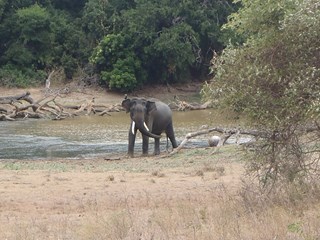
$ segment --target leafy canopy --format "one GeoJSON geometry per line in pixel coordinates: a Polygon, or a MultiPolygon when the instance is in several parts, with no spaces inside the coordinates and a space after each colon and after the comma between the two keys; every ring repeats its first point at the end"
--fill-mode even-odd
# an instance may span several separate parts
{"type": "Polygon", "coordinates": [[[25,86],[39,83],[34,76],[38,74],[42,75],[54,68],[62,69],[67,80],[73,78],[78,70],[82,68],[81,74],[97,74],[98,78],[109,87],[123,91],[131,90],[144,84],[183,82],[188,80],[206,77],[208,72],[208,64],[212,56],[212,50],[220,51],[224,46],[222,41],[224,33],[220,31],[220,26],[226,22],[228,14],[234,10],[234,6],[230,0],[217,1],[213,0],[187,0],[183,1],[153,0],[25,0],[1,0],[0,6],[0,75],[7,76],[0,80],[0,85],[22,86],[19,81],[15,81],[15,77],[21,74],[32,82],[25,82],[25,86]],[[110,46],[105,44],[106,39],[114,37],[124,39],[117,43],[113,42],[110,46]],[[103,56],[97,55],[99,48],[108,54],[103,56]],[[104,50],[106,46],[112,50],[108,52],[104,50]]]}
{"type": "Polygon", "coordinates": [[[63,68],[66,78],[72,78],[77,69],[88,61],[89,52],[92,52],[92,45],[88,44],[85,35],[77,21],[77,17],[81,11],[78,9],[84,7],[84,1],[55,1],[46,0],[38,1],[30,0],[26,1],[12,0],[5,0],[0,2],[0,85],[23,87],[37,85],[45,80],[46,72],[53,68],[63,68]]]}
{"type": "MultiPolygon", "coordinates": [[[[113,14],[109,11],[103,18],[99,13],[103,28],[98,27],[99,31],[94,33],[100,35],[108,31],[107,38],[116,35],[126,39],[125,43],[120,48],[115,45],[109,46],[106,50],[104,44],[105,38],[101,41],[91,57],[92,63],[95,64],[104,81],[112,88],[123,90],[131,90],[147,82],[152,83],[165,83],[182,82],[193,77],[200,77],[208,73],[208,69],[207,65],[212,55],[211,49],[215,49],[219,50],[223,46],[219,39],[220,35],[220,27],[225,21],[228,13],[234,9],[225,1],[205,1],[201,4],[197,1],[193,0],[183,1],[170,1],[166,0],[158,1],[150,1],[140,0],[129,6],[124,4],[122,11],[113,14]],[[128,73],[127,69],[131,69],[131,77],[127,79],[127,74],[118,74],[116,79],[111,80],[111,75],[105,72],[111,73],[114,69],[118,69],[118,73],[121,72],[119,61],[123,63],[124,55],[128,55],[128,58],[135,60],[133,61],[127,59],[126,64],[134,64],[122,69],[128,73]],[[105,55],[95,55],[100,51],[105,52],[109,52],[105,55]],[[109,26],[106,16],[109,16],[109,26]],[[127,80],[121,77],[125,76],[127,80]],[[114,83],[118,81],[118,85],[114,83]]],[[[92,15],[92,8],[89,13],[89,4],[86,16],[92,15]]],[[[112,3],[104,9],[111,9],[112,3]]]]}

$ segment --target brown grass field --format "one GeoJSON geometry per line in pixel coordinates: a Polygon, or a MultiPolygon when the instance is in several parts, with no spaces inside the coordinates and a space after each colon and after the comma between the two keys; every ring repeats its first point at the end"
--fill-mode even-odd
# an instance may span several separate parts
{"type": "MultiPolygon", "coordinates": [[[[64,159],[46,160],[0,160],[0,239],[16,240],[57,239],[101,240],[108,239],[160,240],[164,239],[199,240],[284,240],[320,240],[320,196],[303,194],[296,195],[292,192],[279,190],[276,194],[264,194],[259,191],[256,182],[248,177],[245,171],[246,160],[241,147],[233,145],[222,146],[216,153],[211,148],[197,149],[184,149],[170,157],[164,157],[165,152],[159,157],[154,156],[129,158],[122,156],[114,156],[114,160],[97,159],[83,160],[68,160],[64,159]]],[[[98,103],[120,103],[124,96],[100,90],[83,93],[73,92],[69,97],[59,100],[68,104],[69,99],[77,103],[95,96],[98,103]]],[[[157,89],[152,92],[148,91],[149,95],[160,98],[171,99],[173,94],[181,95],[182,91],[171,91],[169,96],[165,88],[157,89]]],[[[14,95],[25,91],[14,89],[0,89],[0,95],[14,95]]],[[[43,93],[38,89],[28,89],[36,100],[41,98],[43,93]]]]}
{"type": "Polygon", "coordinates": [[[64,160],[22,161],[4,160],[0,161],[0,239],[161,239],[293,239],[320,239],[320,202],[305,198],[295,203],[290,202],[287,195],[267,198],[257,192],[254,183],[248,183],[244,168],[244,158],[240,147],[228,145],[213,153],[212,149],[186,149],[170,157],[159,156],[127,158],[120,156],[120,160],[93,159],[89,160],[64,160]]]}

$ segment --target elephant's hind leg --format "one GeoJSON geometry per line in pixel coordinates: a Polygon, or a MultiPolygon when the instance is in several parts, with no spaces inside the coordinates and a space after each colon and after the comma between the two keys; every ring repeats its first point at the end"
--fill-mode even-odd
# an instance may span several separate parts
{"type": "Polygon", "coordinates": [[[170,123],[167,128],[166,131],[167,136],[170,140],[172,144],[173,149],[174,148],[177,148],[178,146],[176,141],[173,127],[172,123],[170,123]]]}

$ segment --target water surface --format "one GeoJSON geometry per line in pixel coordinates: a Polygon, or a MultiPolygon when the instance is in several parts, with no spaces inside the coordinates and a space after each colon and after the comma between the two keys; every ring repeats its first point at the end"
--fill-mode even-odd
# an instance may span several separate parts
{"type": "MultiPolygon", "coordinates": [[[[110,116],[85,116],[67,119],[61,121],[43,120],[33,120],[9,122],[0,122],[0,159],[33,159],[72,158],[76,159],[119,154],[125,154],[127,150],[127,139],[130,122],[129,115],[123,112],[113,113],[110,116]]],[[[223,114],[210,110],[202,110],[200,111],[174,112],[174,125],[176,136],[178,143],[183,140],[185,135],[190,132],[197,131],[202,125],[217,126],[235,126],[237,122],[231,117],[227,117],[223,114]]],[[[199,136],[191,141],[187,146],[200,145],[206,146],[208,136],[199,136]]],[[[137,135],[135,150],[135,154],[141,154],[141,136],[137,135]]],[[[166,147],[166,137],[161,138],[161,151],[165,151],[166,147]]],[[[152,153],[153,149],[153,139],[150,139],[149,152],[152,153]]]]}

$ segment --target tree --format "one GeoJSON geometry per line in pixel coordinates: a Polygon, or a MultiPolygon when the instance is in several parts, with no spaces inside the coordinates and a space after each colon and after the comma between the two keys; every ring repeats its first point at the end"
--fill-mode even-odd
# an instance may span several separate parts
{"type": "Polygon", "coordinates": [[[86,3],[84,10],[84,12],[82,17],[83,23],[82,25],[85,30],[85,31],[90,37],[96,41],[96,40],[100,40],[106,35],[109,33],[111,26],[110,22],[110,18],[113,14],[108,12],[109,6],[110,6],[109,1],[99,0],[91,0],[86,3]]]}
{"type": "Polygon", "coordinates": [[[242,45],[231,45],[223,52],[222,56],[213,61],[215,76],[210,84],[204,88],[203,92],[207,98],[219,99],[221,106],[226,106],[238,112],[247,114],[253,125],[268,132],[268,137],[263,141],[257,141],[255,145],[255,154],[250,164],[251,170],[255,170],[261,180],[267,187],[271,183],[281,183],[285,182],[300,183],[319,172],[320,154],[319,142],[320,136],[320,50],[319,45],[320,31],[318,27],[320,23],[320,4],[314,0],[295,1],[283,0],[279,1],[247,0],[242,0],[242,8],[230,17],[229,21],[224,27],[241,35],[246,42],[242,45]]]}
{"type": "Polygon", "coordinates": [[[54,10],[51,14],[52,15],[51,19],[53,19],[52,24],[52,30],[54,37],[52,53],[53,60],[52,65],[61,67],[64,71],[65,75],[67,79],[71,79],[79,67],[85,66],[88,62],[89,57],[93,47],[86,37],[86,36],[72,16],[67,14],[63,12],[54,10]]]}
{"type": "MultiPolygon", "coordinates": [[[[50,16],[48,12],[45,8],[41,7],[37,4],[36,4],[29,7],[20,9],[16,12],[17,22],[16,20],[15,30],[18,36],[16,44],[20,45],[18,48],[14,46],[8,49],[6,53],[7,57],[12,61],[15,61],[15,56],[20,55],[14,51],[21,48],[21,53],[28,52],[29,64],[32,64],[36,66],[42,66],[46,64],[46,62],[50,62],[51,43],[53,39],[52,30],[51,32],[50,16]],[[10,54],[13,50],[14,54],[10,54]]],[[[16,62],[17,64],[25,67],[28,63],[23,63],[16,62]]]]}
{"type": "Polygon", "coordinates": [[[164,29],[158,38],[154,42],[150,48],[153,54],[152,54],[151,58],[156,58],[162,59],[162,67],[158,71],[155,67],[154,70],[161,77],[162,81],[171,82],[175,82],[180,80],[184,77],[189,77],[189,69],[196,60],[195,55],[193,51],[194,47],[198,44],[198,36],[188,24],[182,23],[168,29],[164,29]]]}
{"type": "Polygon", "coordinates": [[[79,18],[87,0],[50,0],[51,4],[53,5],[54,9],[67,11],[70,14],[77,16],[78,14],[79,18]]]}
{"type": "Polygon", "coordinates": [[[1,2],[0,7],[0,65],[1,85],[26,87],[26,86],[38,84],[45,79],[46,71],[54,67],[62,68],[67,78],[71,79],[79,67],[83,67],[88,63],[89,53],[94,46],[88,42],[86,36],[82,30],[80,22],[78,18],[85,1],[65,1],[61,0],[57,1],[44,0],[38,1],[30,0],[26,1],[13,0],[1,2]]]}
{"type": "Polygon", "coordinates": [[[109,85],[121,90],[131,90],[144,84],[182,82],[194,79],[200,79],[208,75],[208,64],[214,50],[218,51],[223,48],[223,33],[219,28],[226,20],[228,14],[233,11],[235,5],[231,4],[231,0],[186,0],[182,1],[172,0],[107,0],[1,0],[0,5],[0,71],[2,76],[6,75],[6,84],[11,81],[13,87],[16,76],[24,75],[26,79],[39,78],[33,75],[56,67],[64,69],[66,77],[71,79],[76,71],[80,68],[87,69],[88,59],[91,54],[93,60],[97,52],[94,48],[100,49],[105,37],[116,36],[120,35],[126,42],[124,47],[116,49],[122,53],[112,53],[115,57],[111,63],[114,66],[96,65],[98,73],[104,82],[113,80],[109,85]],[[117,76],[109,75],[113,71],[117,76]],[[131,65],[124,68],[125,63],[131,65]]]}
{"type": "Polygon", "coordinates": [[[6,4],[7,4],[7,0],[4,0],[0,2],[0,22],[1,22],[3,14],[4,13],[6,4]]]}
{"type": "Polygon", "coordinates": [[[111,89],[115,89],[123,91],[131,90],[137,86],[141,85],[144,81],[145,77],[141,64],[140,60],[135,56],[133,49],[128,46],[130,46],[129,39],[126,38],[119,34],[109,34],[101,41],[99,45],[95,50],[91,58],[91,62],[95,64],[101,73],[101,79],[106,82],[111,89]]]}
{"type": "MultiPolygon", "coordinates": [[[[138,0],[132,5],[123,5],[121,0],[116,3],[110,0],[109,5],[105,10],[109,10],[106,15],[100,14],[100,12],[92,8],[89,12],[89,2],[86,17],[98,15],[103,27],[99,26],[97,34],[108,32],[107,35],[119,35],[126,39],[126,44],[121,48],[116,50],[125,53],[130,51],[130,56],[135,56],[136,61],[140,63],[135,67],[135,74],[142,72],[145,79],[138,80],[139,76],[135,75],[135,81],[130,80],[131,90],[144,83],[169,83],[182,82],[189,80],[193,77],[199,78],[208,73],[208,57],[213,53],[212,49],[218,50],[222,48],[219,38],[221,34],[219,28],[226,19],[226,15],[234,9],[227,1],[199,1],[192,0],[182,1],[169,1],[167,0],[155,1],[138,0]],[[121,5],[122,11],[117,11],[121,5]],[[114,9],[113,13],[110,9],[114,9]],[[138,71],[136,67],[140,68],[138,71]]],[[[105,61],[109,64],[119,65],[117,58],[107,59],[107,55],[105,61]]],[[[122,54],[116,52],[112,56],[119,56],[121,62],[123,59],[122,54]]],[[[103,69],[100,64],[97,68],[105,73],[111,70],[103,69]]]]}
{"type": "Polygon", "coordinates": [[[18,9],[13,15],[5,19],[1,32],[3,32],[5,44],[9,47],[2,49],[3,55],[0,61],[4,61],[8,65],[2,72],[2,74],[6,75],[5,79],[10,79],[8,81],[14,80],[13,76],[17,77],[19,75],[28,72],[31,78],[26,77],[26,79],[17,85],[24,86],[37,82],[44,75],[36,70],[44,69],[46,64],[51,62],[51,52],[53,37],[51,30],[50,16],[47,10],[37,4],[35,4],[28,7],[18,9]]]}

